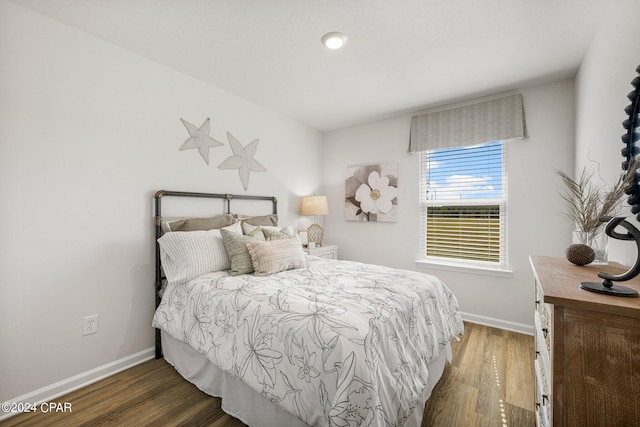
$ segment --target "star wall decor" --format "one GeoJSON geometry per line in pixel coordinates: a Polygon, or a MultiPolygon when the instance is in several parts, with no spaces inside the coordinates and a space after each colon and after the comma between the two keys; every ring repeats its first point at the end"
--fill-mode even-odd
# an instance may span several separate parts
{"type": "Polygon", "coordinates": [[[259,139],[255,139],[245,146],[244,146],[229,132],[227,132],[227,137],[234,155],[224,160],[218,167],[220,169],[238,169],[240,179],[245,190],[247,190],[249,182],[250,172],[266,172],[266,168],[256,160],[253,158],[256,153],[259,139]]]}
{"type": "Polygon", "coordinates": [[[216,147],[224,145],[222,142],[220,142],[209,136],[210,128],[210,120],[208,117],[199,128],[181,118],[180,119],[191,137],[187,138],[179,149],[181,151],[189,149],[197,149],[208,166],[209,163],[209,147],[216,147]]]}

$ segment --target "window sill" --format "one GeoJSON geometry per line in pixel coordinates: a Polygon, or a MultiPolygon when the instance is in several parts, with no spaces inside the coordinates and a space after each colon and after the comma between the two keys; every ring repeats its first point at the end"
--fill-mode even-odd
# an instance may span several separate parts
{"type": "Polygon", "coordinates": [[[502,269],[485,266],[468,264],[454,263],[449,263],[441,261],[425,260],[415,260],[416,267],[451,271],[485,275],[497,277],[504,277],[508,278],[513,276],[513,271],[509,269],[502,269]]]}

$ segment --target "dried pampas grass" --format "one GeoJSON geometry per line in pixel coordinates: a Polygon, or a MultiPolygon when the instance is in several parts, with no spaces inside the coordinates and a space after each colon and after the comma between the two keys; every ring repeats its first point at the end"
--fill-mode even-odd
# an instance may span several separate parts
{"type": "Polygon", "coordinates": [[[565,214],[575,223],[578,230],[585,232],[592,232],[602,225],[600,218],[614,216],[619,210],[621,200],[626,190],[633,182],[638,163],[634,162],[619,178],[615,185],[608,192],[603,185],[597,186],[592,183],[593,173],[584,168],[576,181],[561,170],[555,171],[562,179],[565,185],[565,191],[561,195],[568,210],[565,214]]]}

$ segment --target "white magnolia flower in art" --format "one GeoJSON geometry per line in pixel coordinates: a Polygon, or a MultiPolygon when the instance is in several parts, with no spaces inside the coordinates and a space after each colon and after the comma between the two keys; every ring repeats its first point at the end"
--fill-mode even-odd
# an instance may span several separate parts
{"type": "Polygon", "coordinates": [[[355,199],[360,202],[360,207],[363,212],[370,213],[387,213],[391,211],[392,207],[392,200],[397,196],[397,190],[394,186],[389,186],[389,181],[388,177],[381,177],[378,172],[374,171],[368,175],[368,185],[362,183],[355,194],[355,199]]]}

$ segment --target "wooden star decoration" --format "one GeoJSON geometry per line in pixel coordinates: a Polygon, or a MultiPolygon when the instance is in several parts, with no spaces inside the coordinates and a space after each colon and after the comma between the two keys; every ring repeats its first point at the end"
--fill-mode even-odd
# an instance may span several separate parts
{"type": "Polygon", "coordinates": [[[224,160],[218,167],[220,169],[238,169],[240,179],[245,190],[247,190],[249,182],[250,172],[266,172],[266,168],[256,160],[253,158],[256,153],[258,145],[258,138],[252,141],[245,147],[229,132],[227,132],[227,137],[234,155],[224,160]]]}
{"type": "Polygon", "coordinates": [[[181,151],[189,149],[197,149],[208,166],[209,163],[209,147],[215,147],[225,145],[222,143],[209,136],[210,128],[210,120],[208,117],[199,128],[181,118],[180,119],[191,137],[187,138],[179,149],[181,151]]]}

